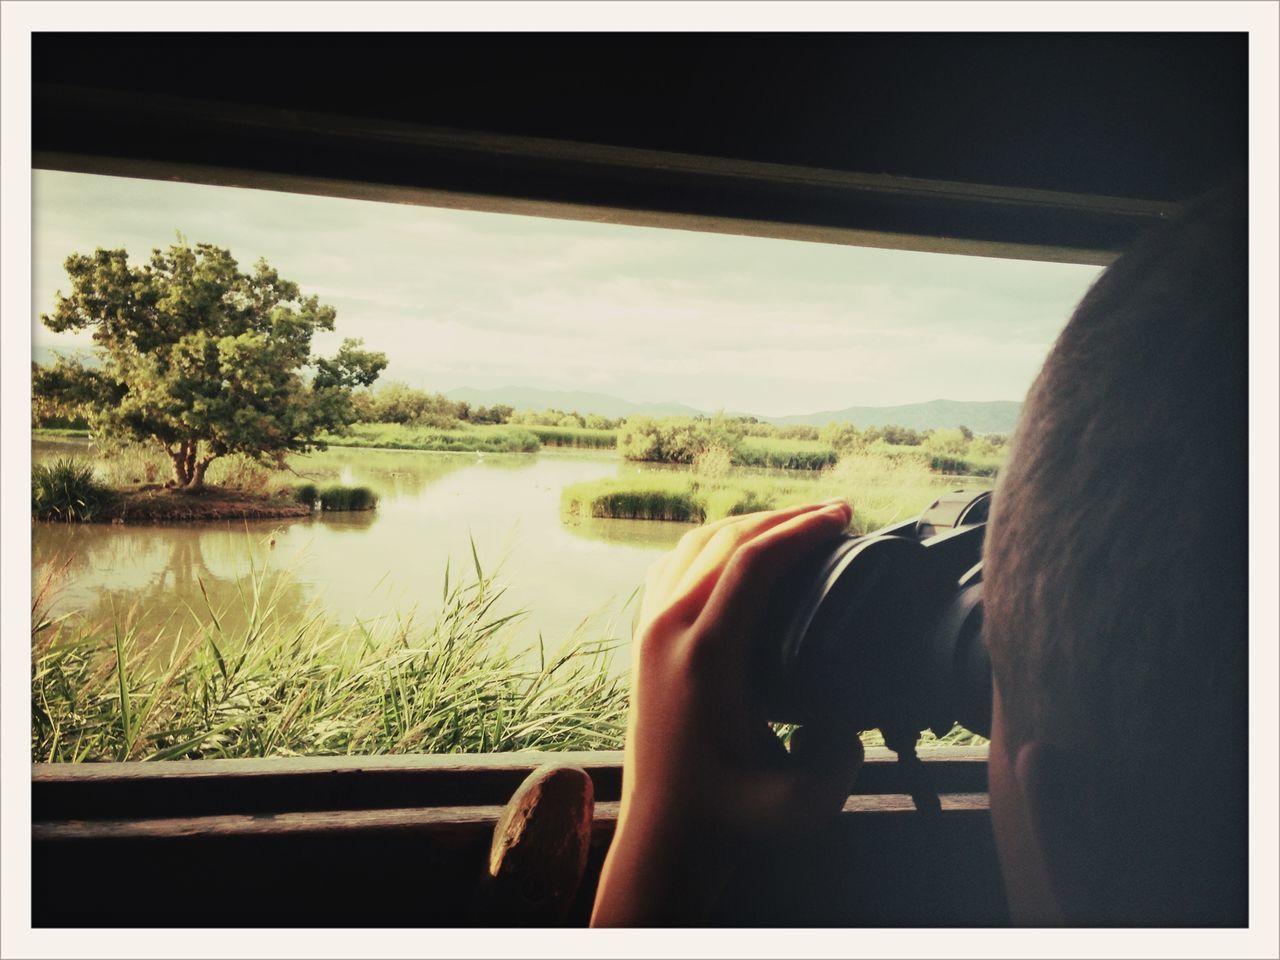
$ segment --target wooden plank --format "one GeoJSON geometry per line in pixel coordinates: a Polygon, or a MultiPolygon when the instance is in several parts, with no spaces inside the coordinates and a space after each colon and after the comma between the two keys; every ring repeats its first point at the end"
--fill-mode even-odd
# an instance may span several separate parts
{"type": "MultiPolygon", "coordinates": [[[[151,763],[32,764],[32,808],[35,821],[248,814],[316,810],[352,810],[504,804],[530,772],[549,761],[580,766],[591,776],[596,797],[604,801],[620,798],[622,753],[616,752],[533,753],[171,761],[151,763]]],[[[986,789],[986,748],[924,748],[920,751],[935,787],[942,792],[980,792],[986,789]]],[[[894,754],[883,748],[872,748],[854,789],[857,794],[902,793],[894,754]]]]}
{"type": "MultiPolygon", "coordinates": [[[[34,926],[194,926],[336,927],[466,926],[476,922],[473,911],[500,806],[381,811],[336,811],[278,815],[38,824],[33,825],[32,917],[34,926]],[[112,880],[86,896],[68,886],[66,877],[96,875],[109,863],[112,880]]],[[[843,813],[818,834],[749,852],[712,925],[915,925],[1002,922],[1002,898],[984,796],[943,796],[943,815],[930,827],[901,796],[851,797],[843,813]]],[[[569,917],[569,925],[585,925],[603,859],[617,822],[617,803],[597,804],[587,873],[569,917]]]]}
{"type": "MultiPolygon", "coordinates": [[[[95,840],[177,840],[194,838],[283,836],[301,834],[321,834],[332,835],[378,831],[489,836],[505,807],[498,805],[480,805],[377,810],[350,810],[291,812],[261,815],[233,815],[178,818],[143,818],[36,822],[32,828],[32,839],[38,843],[62,843],[95,840]]],[[[871,814],[916,815],[912,799],[903,795],[851,796],[843,807],[841,816],[861,816],[871,814]]],[[[943,815],[983,813],[989,809],[985,793],[941,794],[943,815]]],[[[592,827],[597,840],[609,837],[616,823],[620,805],[616,802],[596,803],[592,827]]]]}

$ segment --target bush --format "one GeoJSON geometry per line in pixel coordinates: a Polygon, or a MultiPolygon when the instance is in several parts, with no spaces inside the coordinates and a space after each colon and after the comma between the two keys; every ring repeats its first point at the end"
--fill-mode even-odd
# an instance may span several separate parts
{"type": "Polygon", "coordinates": [[[116,502],[116,495],[97,481],[91,464],[70,458],[60,458],[49,464],[36,464],[32,470],[32,516],[38,519],[70,522],[91,520],[109,510],[116,502]]]}
{"type": "Polygon", "coordinates": [[[694,462],[694,470],[699,476],[711,479],[721,479],[729,474],[733,461],[733,451],[727,447],[716,445],[708,448],[697,455],[694,462]]]}
{"type": "Polygon", "coordinates": [[[308,482],[294,486],[292,493],[292,499],[298,503],[314,506],[319,496],[319,491],[317,485],[313,483],[308,482]]]}
{"type": "Polygon", "coordinates": [[[866,445],[866,440],[854,424],[841,421],[832,421],[825,425],[819,433],[819,438],[832,447],[841,455],[866,445]]]}
{"type": "Polygon", "coordinates": [[[627,418],[618,435],[618,449],[625,459],[688,464],[693,463],[700,454],[713,447],[723,447],[736,451],[741,444],[746,429],[741,423],[722,416],[712,418],[666,417],[658,419],[642,416],[627,418]]]}
{"type": "Polygon", "coordinates": [[[321,511],[357,511],[374,509],[378,501],[376,494],[368,487],[348,487],[334,484],[319,491],[318,496],[321,511]]]}

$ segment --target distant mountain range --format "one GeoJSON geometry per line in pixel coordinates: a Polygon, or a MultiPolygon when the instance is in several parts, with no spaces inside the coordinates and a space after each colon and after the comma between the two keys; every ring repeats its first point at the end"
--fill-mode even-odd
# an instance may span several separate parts
{"type": "Polygon", "coordinates": [[[956,401],[939,399],[926,402],[894,406],[874,407],[866,406],[784,417],[762,418],[779,425],[798,424],[821,426],[832,421],[847,421],[861,428],[891,424],[918,430],[966,426],[977,433],[1012,433],[1022,404],[1016,401],[956,401]]]}
{"type": "MultiPolygon", "coordinates": [[[[749,414],[769,423],[822,426],[831,421],[846,421],[862,428],[892,424],[918,430],[966,426],[977,433],[1010,433],[1014,428],[1022,403],[1014,401],[956,401],[941,399],[919,403],[880,407],[864,406],[790,416],[772,417],[749,414]]],[[[581,391],[556,391],[524,387],[477,389],[463,387],[447,392],[448,398],[484,406],[508,404],[518,409],[544,410],[548,408],[598,414],[611,418],[643,414],[658,416],[686,416],[705,415],[709,412],[676,402],[635,403],[611,395],[581,391]]]]}

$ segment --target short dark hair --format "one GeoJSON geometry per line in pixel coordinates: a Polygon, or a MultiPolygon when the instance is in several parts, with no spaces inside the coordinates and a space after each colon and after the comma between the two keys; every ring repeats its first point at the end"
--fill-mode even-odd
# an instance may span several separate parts
{"type": "Polygon", "coordinates": [[[994,499],[985,553],[985,627],[1010,748],[1034,739],[1085,754],[1108,786],[1106,837],[1129,880],[1140,876],[1151,910],[1129,903],[1143,918],[1203,907],[1207,896],[1221,900],[1212,916],[1236,921],[1244,915],[1247,703],[1247,203],[1242,183],[1204,197],[1106,270],[1079,304],[1030,391],[994,499]]]}

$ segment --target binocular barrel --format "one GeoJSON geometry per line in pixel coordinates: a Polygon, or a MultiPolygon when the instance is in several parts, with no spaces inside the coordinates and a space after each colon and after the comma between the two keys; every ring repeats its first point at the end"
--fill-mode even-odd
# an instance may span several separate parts
{"type": "Polygon", "coordinates": [[[862,536],[847,536],[795,566],[782,578],[769,601],[763,634],[768,645],[757,653],[756,673],[772,720],[788,722],[833,722],[857,730],[879,728],[888,740],[913,742],[928,727],[941,737],[956,723],[981,735],[990,735],[991,671],[982,636],[981,555],[991,492],[958,490],[939,498],[921,516],[862,536]]]}

